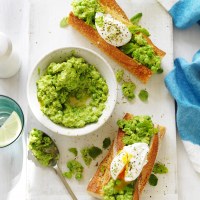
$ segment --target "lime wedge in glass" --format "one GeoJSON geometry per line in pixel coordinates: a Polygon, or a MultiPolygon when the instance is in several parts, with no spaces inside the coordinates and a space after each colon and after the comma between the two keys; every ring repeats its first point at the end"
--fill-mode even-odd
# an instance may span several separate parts
{"type": "Polygon", "coordinates": [[[14,141],[17,138],[21,131],[22,127],[21,121],[18,115],[14,110],[11,114],[0,128],[0,147],[6,146],[7,145],[14,141]]]}

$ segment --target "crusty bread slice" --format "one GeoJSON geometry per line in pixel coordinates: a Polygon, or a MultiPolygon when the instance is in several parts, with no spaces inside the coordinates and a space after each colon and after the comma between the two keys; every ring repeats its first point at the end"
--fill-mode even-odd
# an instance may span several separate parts
{"type": "MultiPolygon", "coordinates": [[[[111,178],[110,171],[110,165],[114,157],[120,149],[122,149],[124,145],[122,141],[122,137],[124,136],[124,132],[120,129],[119,130],[117,136],[110,149],[106,156],[100,164],[95,174],[89,183],[87,189],[88,192],[93,196],[101,199],[103,196],[103,186],[107,184],[111,178]]],[[[126,114],[124,118],[124,119],[128,119],[127,120],[132,118],[132,115],[128,114],[126,114]]]]}
{"type": "Polygon", "coordinates": [[[151,141],[150,148],[147,158],[148,162],[143,168],[143,169],[139,177],[138,177],[133,198],[133,200],[139,200],[139,198],[150,176],[154,166],[155,162],[159,149],[161,142],[162,139],[165,133],[165,127],[161,126],[157,126],[158,130],[158,133],[154,135],[151,141]]]}
{"type": "MultiPolygon", "coordinates": [[[[152,71],[150,69],[143,65],[139,63],[132,58],[123,53],[121,50],[114,46],[107,43],[98,33],[94,28],[89,25],[88,25],[82,20],[77,17],[71,12],[69,15],[68,22],[71,25],[83,35],[88,38],[91,42],[99,48],[114,60],[131,73],[144,83],[146,83],[152,75],[152,71]]],[[[100,0],[99,2],[106,12],[111,14],[111,15],[129,26],[131,23],[125,13],[121,8],[116,2],[115,0],[100,0]]],[[[162,57],[165,55],[165,52],[156,47],[148,37],[145,37],[148,43],[152,45],[156,54],[162,57]]]]}
{"type": "MultiPolygon", "coordinates": [[[[88,185],[87,190],[91,195],[97,198],[102,199],[103,197],[103,187],[108,183],[111,178],[110,171],[110,165],[117,152],[123,149],[124,145],[122,139],[125,133],[119,127],[118,133],[109,151],[106,156],[100,164],[96,172],[93,177],[90,181],[88,185]]],[[[165,128],[161,126],[157,126],[158,130],[158,133],[153,136],[151,141],[150,148],[147,158],[148,162],[147,163],[143,168],[142,172],[138,178],[134,189],[133,200],[139,200],[139,198],[146,184],[153,169],[157,154],[159,149],[160,143],[165,133],[165,128]]],[[[131,114],[127,113],[124,117],[124,119],[128,120],[132,118],[133,117],[131,114]]]]}
{"type": "Polygon", "coordinates": [[[151,70],[135,61],[130,57],[125,54],[116,47],[106,42],[98,33],[95,29],[88,25],[82,20],[81,20],[77,17],[71,12],[68,19],[68,23],[70,24],[82,34],[87,37],[90,41],[107,54],[126,69],[133,74],[139,78],[142,82],[146,83],[151,76],[152,74],[151,70]]]}

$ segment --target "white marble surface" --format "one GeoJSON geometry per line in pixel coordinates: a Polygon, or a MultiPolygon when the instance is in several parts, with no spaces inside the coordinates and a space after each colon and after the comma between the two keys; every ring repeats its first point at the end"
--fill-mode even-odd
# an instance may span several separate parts
{"type": "MultiPolygon", "coordinates": [[[[0,94],[8,95],[18,101],[24,110],[25,116],[27,110],[26,87],[27,74],[29,70],[28,62],[28,37],[30,33],[28,33],[28,9],[29,9],[27,0],[0,0],[0,31],[1,31],[9,35],[13,42],[14,47],[18,52],[22,61],[21,69],[17,75],[9,79],[0,79],[0,94]]],[[[24,137],[26,133],[24,133],[23,137],[14,144],[6,148],[0,150],[0,200],[9,200],[18,199],[22,200],[25,199],[25,180],[23,162],[26,156],[23,150],[24,146],[24,137]]],[[[200,175],[195,172],[188,158],[182,143],[178,135],[177,136],[178,178],[178,192],[180,200],[198,200],[200,195],[199,185],[200,187],[200,175]]],[[[193,55],[200,47],[200,42],[199,38],[200,34],[200,27],[196,25],[186,31],[174,29],[174,58],[181,56],[190,61],[193,55]]]]}

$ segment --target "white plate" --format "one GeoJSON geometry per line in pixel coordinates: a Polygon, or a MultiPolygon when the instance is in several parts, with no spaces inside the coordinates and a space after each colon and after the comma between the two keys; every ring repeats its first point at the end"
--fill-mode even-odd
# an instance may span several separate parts
{"type": "MultiPolygon", "coordinates": [[[[167,53],[162,62],[164,70],[163,74],[153,76],[147,85],[142,84],[125,70],[125,79],[134,81],[137,85],[136,92],[137,95],[141,89],[146,89],[149,93],[149,98],[148,103],[142,103],[137,96],[132,102],[128,102],[123,98],[119,84],[118,93],[118,101],[112,116],[106,124],[99,130],[87,136],[73,138],[59,135],[49,132],[50,136],[56,140],[61,153],[61,157],[60,164],[63,171],[66,171],[66,161],[74,157],[66,150],[70,147],[76,147],[80,149],[85,146],[94,145],[102,148],[102,142],[105,137],[109,137],[114,138],[117,132],[117,127],[116,123],[117,119],[122,118],[125,112],[130,112],[135,115],[148,115],[152,116],[154,122],[163,125],[167,128],[166,134],[164,139],[157,159],[167,165],[169,172],[167,175],[160,175],[158,184],[155,188],[147,185],[141,199],[145,200],[150,198],[154,200],[173,200],[177,199],[176,167],[176,142],[175,113],[174,102],[170,96],[164,84],[164,77],[173,67],[173,49],[172,26],[171,18],[161,5],[154,0],[119,0],[117,1],[130,18],[137,12],[143,12],[143,17],[140,23],[150,31],[152,40],[156,45],[167,53]]],[[[70,26],[64,29],[59,28],[59,21],[70,12],[70,1],[64,0],[32,0],[30,7],[30,67],[33,67],[36,61],[44,54],[56,48],[73,45],[87,47],[101,54],[110,64],[115,71],[122,68],[89,42],[89,41],[70,26]]],[[[47,169],[36,167],[31,161],[27,161],[27,199],[36,200],[57,200],[66,199],[67,192],[54,173],[47,169]]],[[[89,168],[85,166],[84,178],[80,183],[73,179],[69,181],[79,200],[90,200],[94,199],[87,194],[86,189],[89,180],[93,175],[96,169],[96,164],[100,162],[107,152],[106,151],[93,162],[89,168]]],[[[47,131],[41,124],[37,122],[30,112],[28,118],[28,129],[35,127],[47,131]]],[[[78,160],[83,162],[79,155],[78,160]]]]}

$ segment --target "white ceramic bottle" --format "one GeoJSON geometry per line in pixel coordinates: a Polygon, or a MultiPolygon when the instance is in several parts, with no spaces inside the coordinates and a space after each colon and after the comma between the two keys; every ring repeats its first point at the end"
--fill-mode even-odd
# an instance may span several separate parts
{"type": "Polygon", "coordinates": [[[16,52],[13,51],[12,44],[11,40],[4,34],[2,33],[0,33],[0,78],[8,78],[16,74],[18,71],[20,67],[21,63],[19,58],[16,52]]]}

